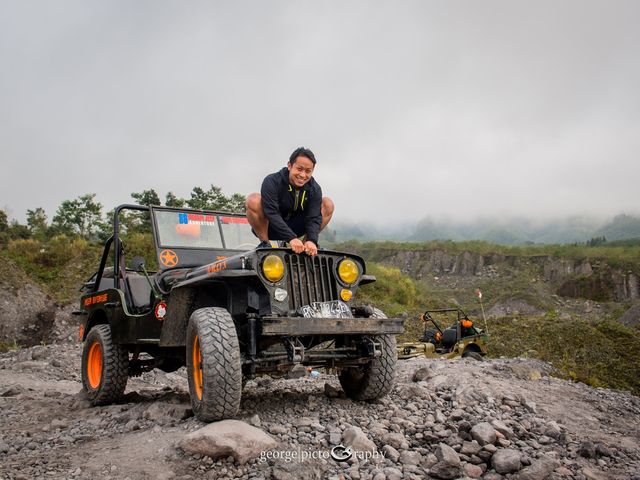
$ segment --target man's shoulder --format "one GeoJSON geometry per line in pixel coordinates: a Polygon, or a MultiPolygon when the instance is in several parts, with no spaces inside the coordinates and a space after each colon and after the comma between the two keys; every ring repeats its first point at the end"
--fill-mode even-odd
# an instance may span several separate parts
{"type": "MultiPolygon", "coordinates": [[[[278,171],[270,174],[268,174],[264,179],[262,183],[267,182],[275,184],[283,183],[287,179],[283,177],[283,173],[282,169],[278,171]]],[[[286,166],[285,169],[286,171],[286,166]]]]}

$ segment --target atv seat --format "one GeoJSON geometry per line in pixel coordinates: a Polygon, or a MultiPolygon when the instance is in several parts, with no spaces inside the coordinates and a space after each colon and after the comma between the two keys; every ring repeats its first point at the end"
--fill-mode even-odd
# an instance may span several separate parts
{"type": "MultiPolygon", "coordinates": [[[[128,283],[131,294],[131,300],[134,306],[139,310],[143,310],[151,306],[152,291],[148,281],[144,276],[136,272],[126,271],[126,279],[128,283]]],[[[153,281],[153,276],[150,276],[150,280],[153,281]]]]}
{"type": "Polygon", "coordinates": [[[442,344],[444,348],[448,349],[452,347],[457,341],[457,328],[448,328],[443,331],[442,344]]]}

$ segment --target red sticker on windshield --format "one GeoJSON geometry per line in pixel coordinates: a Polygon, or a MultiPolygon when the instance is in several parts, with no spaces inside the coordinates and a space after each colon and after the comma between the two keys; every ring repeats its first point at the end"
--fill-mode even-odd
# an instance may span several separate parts
{"type": "Polygon", "coordinates": [[[247,218],[245,217],[220,217],[220,221],[223,223],[228,224],[247,224],[249,223],[247,218]]]}

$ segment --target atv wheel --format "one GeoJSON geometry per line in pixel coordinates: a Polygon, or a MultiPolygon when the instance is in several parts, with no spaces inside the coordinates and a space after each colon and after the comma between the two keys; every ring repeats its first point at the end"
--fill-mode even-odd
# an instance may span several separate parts
{"type": "Polygon", "coordinates": [[[83,349],[82,360],[82,379],[83,387],[91,404],[95,406],[113,403],[121,398],[125,390],[128,378],[129,359],[127,350],[123,347],[113,343],[110,326],[102,323],[92,328],[86,338],[83,349]]]}
{"type": "Polygon", "coordinates": [[[228,311],[222,308],[212,307],[195,310],[190,318],[187,333],[187,348],[186,357],[190,393],[192,406],[195,416],[202,421],[209,422],[235,416],[239,408],[242,388],[242,375],[240,350],[234,322],[228,311]]]}
{"type": "MultiPolygon", "coordinates": [[[[393,385],[397,360],[397,352],[396,339],[394,335],[389,334],[372,337],[372,339],[380,344],[381,355],[373,359],[365,366],[345,368],[340,372],[339,377],[342,388],[348,397],[355,400],[374,400],[382,397],[389,393],[393,385]]],[[[386,314],[375,308],[373,318],[386,318],[386,314]]]]}
{"type": "Polygon", "coordinates": [[[478,352],[474,351],[470,351],[468,350],[463,353],[462,357],[465,358],[469,358],[473,359],[477,361],[484,361],[484,357],[478,352]]]}

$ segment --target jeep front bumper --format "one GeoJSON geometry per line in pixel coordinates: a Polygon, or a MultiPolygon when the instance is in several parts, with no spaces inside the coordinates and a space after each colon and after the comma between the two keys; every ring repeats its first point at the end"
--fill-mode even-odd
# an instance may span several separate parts
{"type": "Polygon", "coordinates": [[[316,335],[363,335],[398,334],[404,332],[404,318],[317,318],[295,317],[262,317],[261,322],[261,332],[263,336],[293,336],[316,335]]]}

